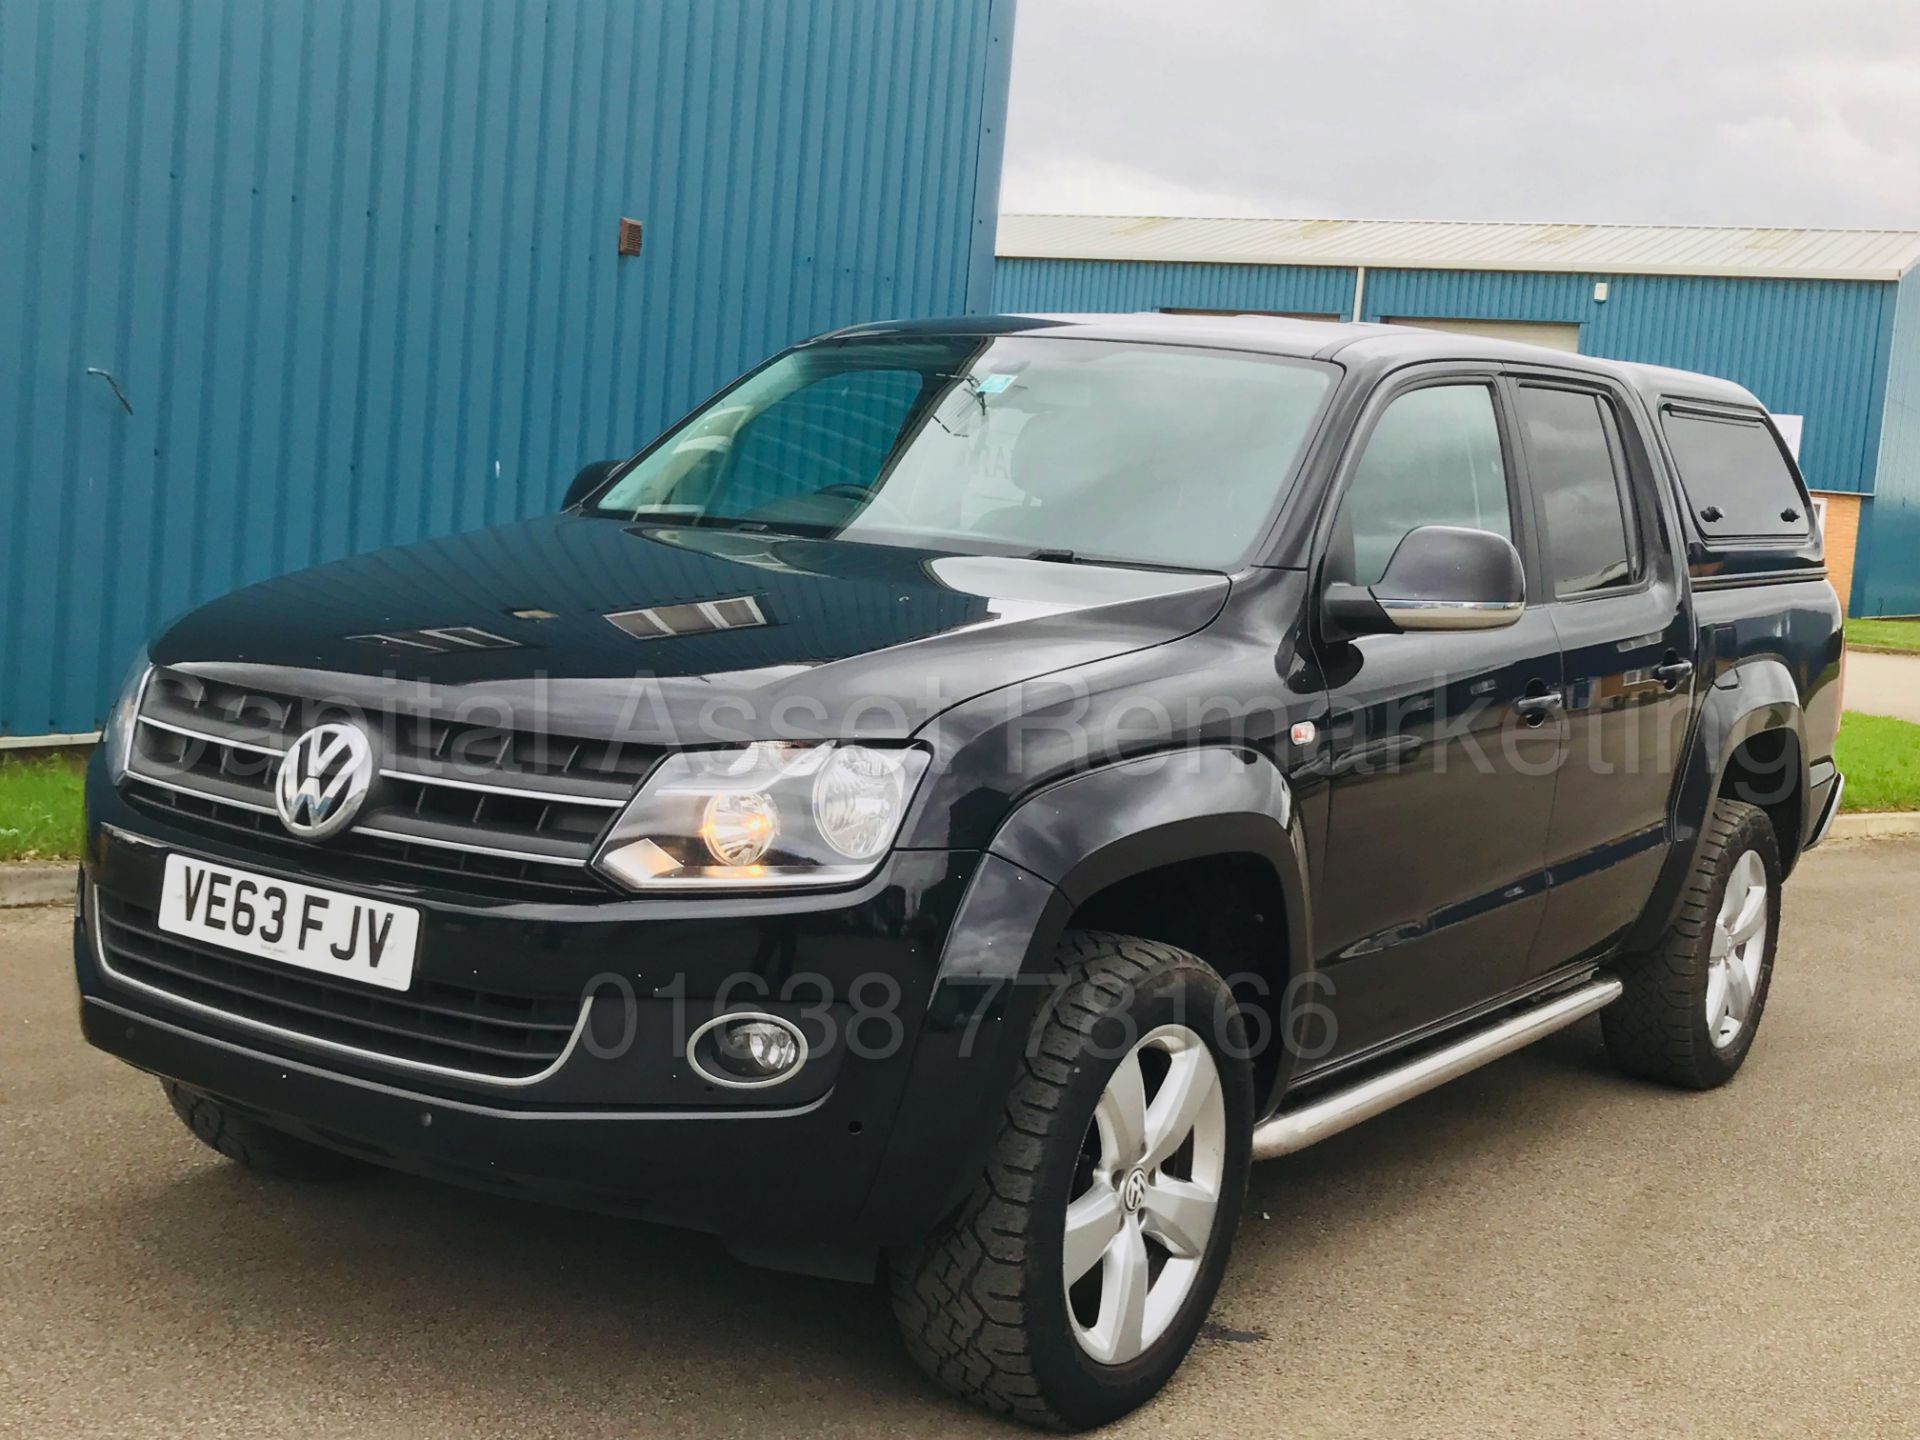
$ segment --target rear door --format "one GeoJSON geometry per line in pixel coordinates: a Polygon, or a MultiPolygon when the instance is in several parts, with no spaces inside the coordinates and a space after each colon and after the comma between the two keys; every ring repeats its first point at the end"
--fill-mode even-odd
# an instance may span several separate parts
{"type": "Polygon", "coordinates": [[[1543,597],[1561,646],[1567,751],[1560,771],[1546,849],[1550,887],[1545,919],[1529,957],[1529,974],[1538,975],[1611,944],[1636,917],[1664,854],[1670,792],[1691,709],[1693,637],[1678,552],[1646,439],[1629,396],[1604,381],[1554,373],[1518,374],[1507,379],[1537,525],[1543,597]]]}

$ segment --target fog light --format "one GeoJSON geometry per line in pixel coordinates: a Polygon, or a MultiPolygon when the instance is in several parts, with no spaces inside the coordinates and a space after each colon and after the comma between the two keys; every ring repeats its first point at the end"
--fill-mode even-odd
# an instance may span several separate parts
{"type": "Polygon", "coordinates": [[[776,1075],[792,1067],[799,1057],[799,1043],[791,1032],[776,1024],[764,1021],[748,1021],[718,1027],[716,1049],[723,1064],[745,1076],[755,1078],[776,1075]]]}
{"type": "Polygon", "coordinates": [[[807,1046],[803,1034],[790,1022],[772,1015],[735,1013],[710,1020],[696,1031],[689,1045],[689,1058],[695,1070],[710,1083],[733,1088],[753,1088],[775,1084],[791,1077],[806,1060],[807,1046]]]}

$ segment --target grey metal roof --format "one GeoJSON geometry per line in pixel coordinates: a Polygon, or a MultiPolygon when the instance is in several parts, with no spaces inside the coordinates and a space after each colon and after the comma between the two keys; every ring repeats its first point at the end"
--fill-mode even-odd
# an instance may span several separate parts
{"type": "Polygon", "coordinates": [[[1518,341],[1402,325],[1313,320],[1257,314],[1173,313],[1142,311],[1127,313],[1069,313],[980,315],[878,322],[843,329],[821,338],[837,340],[892,336],[984,336],[1007,335],[1187,345],[1338,362],[1344,366],[1385,368],[1426,360],[1486,359],[1616,376],[1641,389],[1653,401],[1664,395],[1759,406],[1761,401],[1734,381],[1695,372],[1571,353],[1518,341]]]}
{"type": "Polygon", "coordinates": [[[1920,263],[1920,231],[1577,224],[1009,214],[1000,217],[996,250],[1003,257],[1404,268],[1893,281],[1920,263]]]}

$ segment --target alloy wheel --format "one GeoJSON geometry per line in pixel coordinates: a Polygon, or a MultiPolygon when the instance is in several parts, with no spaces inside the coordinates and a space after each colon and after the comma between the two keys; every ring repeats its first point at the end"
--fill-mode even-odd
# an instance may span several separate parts
{"type": "Polygon", "coordinates": [[[1090,1359],[1117,1366],[1136,1359],[1167,1331],[1193,1287],[1215,1226],[1226,1156],[1226,1108],[1221,1079],[1212,1053],[1195,1030],[1176,1024],[1159,1027],[1140,1039],[1121,1061],[1102,1093],[1085,1139],[1064,1229],[1064,1280],[1074,1336],[1090,1359]]]}
{"type": "Polygon", "coordinates": [[[1764,863],[1758,851],[1748,849],[1735,863],[1712,928],[1705,1003],[1708,1031],[1714,1045],[1722,1049],[1733,1043],[1747,1024],[1754,1005],[1768,938],[1769,883],[1764,863]]]}

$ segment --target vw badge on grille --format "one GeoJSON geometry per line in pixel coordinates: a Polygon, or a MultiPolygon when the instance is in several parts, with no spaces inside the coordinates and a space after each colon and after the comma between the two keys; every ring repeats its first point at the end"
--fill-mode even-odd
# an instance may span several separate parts
{"type": "Polygon", "coordinates": [[[286,829],[295,836],[311,840],[325,839],[349,825],[365,800],[371,786],[374,768],[371,742],[363,729],[348,723],[326,723],[305,731],[290,747],[280,762],[275,785],[275,807],[286,829]]]}

